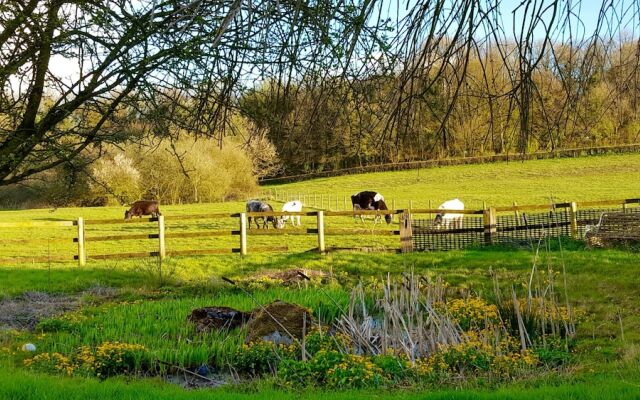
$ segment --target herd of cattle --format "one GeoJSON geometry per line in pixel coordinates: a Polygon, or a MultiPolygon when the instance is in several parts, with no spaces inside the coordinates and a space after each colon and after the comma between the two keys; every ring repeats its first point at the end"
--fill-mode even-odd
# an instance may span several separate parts
{"type": "MultiPolygon", "coordinates": [[[[437,209],[450,211],[436,214],[433,224],[435,228],[454,229],[461,229],[463,225],[463,214],[454,212],[464,210],[464,203],[457,198],[443,202],[437,209]]],[[[362,191],[351,196],[353,211],[370,210],[378,210],[382,211],[389,210],[383,196],[379,193],[374,191],[362,191]]],[[[161,216],[158,201],[136,201],[125,213],[125,221],[135,216],[141,217],[146,214],[155,217],[161,216]]],[[[254,216],[253,220],[258,228],[267,228],[270,223],[276,229],[283,229],[289,219],[292,226],[300,226],[300,216],[254,216]]],[[[249,200],[246,204],[246,211],[252,213],[274,213],[273,207],[265,201],[259,200],[249,200]]],[[[289,213],[302,211],[303,203],[297,199],[284,204],[281,211],[289,213]]],[[[392,222],[392,214],[383,214],[387,225],[392,222]]],[[[382,218],[379,214],[374,217],[374,224],[382,218]]],[[[251,229],[252,217],[248,217],[248,225],[251,229]]],[[[363,215],[359,215],[361,221],[364,221],[363,215]]],[[[357,221],[355,214],[353,219],[357,221]]]]}

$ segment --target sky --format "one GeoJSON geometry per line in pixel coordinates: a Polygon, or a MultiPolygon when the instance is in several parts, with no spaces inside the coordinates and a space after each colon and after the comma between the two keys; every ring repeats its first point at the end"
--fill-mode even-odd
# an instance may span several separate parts
{"type": "MultiPolygon", "coordinates": [[[[573,15],[569,17],[571,28],[572,37],[575,42],[589,39],[596,28],[602,0],[559,0],[560,8],[556,17],[556,26],[562,18],[567,18],[568,10],[573,15]]],[[[611,6],[607,11],[607,16],[611,18],[610,25],[601,29],[601,33],[611,34],[615,37],[619,31],[631,34],[637,38],[640,20],[638,13],[639,2],[635,0],[603,0],[611,6]]],[[[516,30],[519,34],[522,23],[528,24],[531,18],[524,18],[524,7],[520,5],[524,0],[495,0],[500,2],[498,9],[501,15],[504,34],[507,40],[514,40],[514,20],[516,25],[516,30]],[[515,21],[513,13],[515,9],[515,21]]],[[[52,58],[50,65],[51,72],[61,78],[65,78],[70,81],[78,77],[79,71],[77,60],[69,59],[57,55],[52,58]]],[[[404,17],[418,2],[428,0],[383,0],[383,6],[381,12],[383,17],[400,18],[404,17]]],[[[556,31],[552,34],[555,43],[566,41],[569,36],[569,24],[565,24],[565,29],[556,31]]],[[[538,24],[534,32],[534,40],[543,39],[545,30],[543,24],[538,24]]],[[[534,4],[540,4],[544,7],[553,3],[553,0],[530,0],[534,4]]],[[[449,13],[457,4],[456,0],[449,0],[449,13]]],[[[551,11],[544,13],[543,21],[548,22],[551,17],[551,11]]],[[[490,4],[493,0],[481,0],[486,4],[490,4]]],[[[480,35],[486,35],[483,31],[480,35]]]]}
{"type": "MultiPolygon", "coordinates": [[[[590,37],[596,29],[600,11],[604,1],[611,28],[614,34],[619,30],[625,32],[635,31],[630,33],[637,37],[640,23],[639,9],[640,5],[636,0],[559,0],[554,26],[560,26],[559,22],[566,19],[570,22],[572,37],[579,40],[590,37]]],[[[498,2],[498,11],[502,18],[501,24],[507,39],[514,39],[514,20],[518,33],[523,22],[528,25],[531,13],[525,18],[525,0],[481,0],[480,2],[485,8],[498,2]]],[[[428,0],[384,0],[388,5],[381,10],[384,17],[403,18],[418,2],[428,0]]],[[[530,5],[545,8],[553,4],[555,0],[531,0],[530,5]]],[[[554,36],[559,40],[565,40],[569,35],[568,24],[562,24],[566,27],[561,31],[556,31],[554,36]]],[[[534,34],[534,39],[544,37],[545,30],[543,24],[538,24],[534,34]]],[[[447,8],[456,12],[461,0],[449,0],[447,8]]],[[[544,13],[543,22],[549,23],[552,14],[551,9],[544,13]]],[[[601,29],[601,33],[606,33],[607,25],[601,29]]]]}

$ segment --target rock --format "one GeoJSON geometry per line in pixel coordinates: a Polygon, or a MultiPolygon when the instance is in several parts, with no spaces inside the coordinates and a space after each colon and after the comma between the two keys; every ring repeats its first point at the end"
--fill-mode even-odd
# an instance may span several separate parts
{"type": "Polygon", "coordinates": [[[196,324],[196,327],[199,332],[207,332],[213,329],[219,330],[224,329],[233,329],[243,326],[251,318],[251,313],[247,313],[228,307],[205,307],[192,310],[187,319],[196,324]]]}
{"type": "Polygon", "coordinates": [[[206,376],[208,375],[210,371],[207,365],[206,364],[202,364],[196,370],[197,375],[206,376]]]}
{"type": "Polygon", "coordinates": [[[296,339],[301,339],[303,334],[303,326],[306,318],[306,329],[307,333],[312,327],[313,321],[311,312],[307,309],[298,305],[288,303],[277,300],[261,308],[254,309],[253,316],[247,325],[247,329],[248,333],[246,339],[247,343],[258,340],[270,341],[279,344],[292,344],[294,341],[291,337],[292,334],[296,339]]]}

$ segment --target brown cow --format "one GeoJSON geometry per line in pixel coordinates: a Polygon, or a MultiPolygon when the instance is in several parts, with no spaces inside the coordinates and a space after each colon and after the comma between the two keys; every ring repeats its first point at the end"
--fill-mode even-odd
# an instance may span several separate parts
{"type": "Polygon", "coordinates": [[[157,201],[135,201],[129,210],[125,211],[125,220],[130,220],[132,217],[137,216],[141,218],[144,215],[150,215],[153,217],[157,217],[162,214],[160,213],[159,206],[157,201]]]}

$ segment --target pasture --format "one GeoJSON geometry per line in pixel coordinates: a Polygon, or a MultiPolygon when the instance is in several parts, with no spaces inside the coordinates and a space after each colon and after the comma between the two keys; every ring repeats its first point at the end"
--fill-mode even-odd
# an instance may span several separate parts
{"type": "MultiPolygon", "coordinates": [[[[639,396],[640,336],[640,279],[636,269],[640,261],[639,253],[623,250],[587,249],[583,243],[567,239],[537,249],[496,247],[447,252],[401,254],[375,253],[340,253],[325,255],[303,252],[314,246],[315,236],[294,235],[249,237],[249,256],[230,255],[170,257],[160,264],[153,259],[91,260],[82,268],[72,261],[64,263],[1,263],[0,268],[0,297],[5,307],[11,300],[20,305],[21,296],[34,291],[60,296],[74,304],[71,310],[40,319],[34,331],[0,328],[0,398],[118,398],[293,397],[316,398],[388,396],[407,398],[631,398],[639,396]],[[577,338],[568,362],[558,370],[544,371],[511,384],[467,379],[435,391],[430,385],[388,391],[359,390],[338,394],[312,390],[297,392],[275,386],[269,378],[202,391],[186,391],[157,378],[118,378],[56,377],[25,369],[22,361],[31,355],[18,350],[23,343],[34,342],[40,351],[71,354],[79,347],[117,341],[145,346],[151,358],[182,368],[193,368],[202,364],[225,365],[242,342],[242,335],[198,335],[185,318],[193,308],[211,305],[228,306],[247,311],[255,307],[254,299],[222,280],[223,276],[242,281],[260,304],[279,299],[309,307],[321,321],[332,321],[349,302],[350,290],[356,284],[412,271],[431,280],[440,278],[456,289],[480,296],[491,296],[495,275],[503,286],[521,287],[529,281],[533,264],[539,269],[559,275],[557,286],[585,316],[577,327],[577,338]],[[321,290],[312,285],[282,286],[264,276],[293,268],[330,272],[336,278],[321,290]],[[285,253],[251,253],[252,246],[284,246],[290,249],[285,253]]],[[[413,200],[415,208],[459,196],[471,209],[484,201],[490,205],[533,204],[553,201],[571,201],[639,197],[640,154],[517,163],[447,167],[435,169],[346,176],[264,188],[266,193],[318,193],[342,196],[364,189],[376,189],[399,204],[413,200]]],[[[0,258],[20,255],[28,251],[41,255],[74,254],[74,228],[38,228],[24,228],[18,238],[14,231],[0,230],[0,258]],[[42,238],[41,246],[26,245],[20,239],[42,238]]],[[[2,222],[67,220],[82,216],[87,219],[123,218],[124,207],[1,211],[2,222]]],[[[243,211],[244,201],[215,204],[161,205],[164,216],[243,211]]],[[[237,247],[238,236],[167,239],[168,249],[237,247]]],[[[157,241],[150,240],[88,243],[88,254],[157,250],[157,241]]],[[[398,237],[374,236],[375,231],[398,228],[366,222],[372,235],[328,237],[335,246],[368,241],[397,246],[398,237]]],[[[167,221],[167,231],[195,232],[208,228],[237,229],[231,220],[167,221]]],[[[96,225],[87,224],[87,236],[148,232],[148,224],[96,225]]],[[[353,217],[336,217],[327,223],[337,228],[355,227],[353,217]]],[[[303,228],[313,223],[312,217],[302,217],[303,228]]],[[[13,328],[22,322],[17,313],[13,328]]],[[[271,201],[278,210],[281,202],[271,201]]]]}

